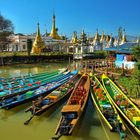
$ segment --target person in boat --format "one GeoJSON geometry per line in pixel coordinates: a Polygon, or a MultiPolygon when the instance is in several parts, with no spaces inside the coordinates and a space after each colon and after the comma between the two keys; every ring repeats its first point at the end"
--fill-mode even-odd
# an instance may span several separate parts
{"type": "Polygon", "coordinates": [[[10,89],[14,87],[12,85],[9,81],[8,83],[8,88],[10,89]]]}
{"type": "Polygon", "coordinates": [[[4,87],[1,83],[0,85],[0,91],[3,91],[4,89],[4,87]]]}
{"type": "Polygon", "coordinates": [[[33,83],[34,82],[32,78],[30,76],[29,81],[31,83],[33,83]]]}
{"type": "Polygon", "coordinates": [[[35,114],[36,110],[36,106],[35,101],[32,101],[32,105],[31,112],[33,114],[35,114]]]}
{"type": "Polygon", "coordinates": [[[111,84],[110,83],[110,81],[108,80],[104,83],[107,85],[111,84]]]}
{"type": "Polygon", "coordinates": [[[126,140],[127,140],[127,136],[123,129],[124,126],[123,125],[120,121],[118,124],[118,130],[121,135],[121,139],[126,140]]]}
{"type": "Polygon", "coordinates": [[[36,109],[40,109],[43,104],[43,100],[44,101],[42,96],[38,97],[37,101],[34,102],[34,104],[36,108],[36,109]]]}
{"type": "Polygon", "coordinates": [[[24,82],[22,78],[19,83],[22,87],[24,84],[24,82]]]}

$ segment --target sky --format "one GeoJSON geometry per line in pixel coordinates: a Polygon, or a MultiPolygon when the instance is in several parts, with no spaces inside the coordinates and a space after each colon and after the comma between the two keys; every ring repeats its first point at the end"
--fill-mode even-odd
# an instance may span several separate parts
{"type": "Polygon", "coordinates": [[[117,31],[120,26],[125,28],[127,34],[134,36],[140,36],[140,0],[0,0],[0,13],[5,17],[13,22],[15,29],[15,33],[19,33],[30,34],[36,32],[37,21],[40,23],[40,29],[42,34],[46,33],[45,32],[45,25],[49,33],[51,31],[52,19],[52,15],[55,11],[56,19],[56,25],[59,30],[59,34],[62,35],[72,36],[73,31],[77,31],[79,35],[82,31],[84,29],[88,36],[93,36],[98,28],[100,35],[104,30],[105,34],[110,34],[117,35],[117,31]]]}

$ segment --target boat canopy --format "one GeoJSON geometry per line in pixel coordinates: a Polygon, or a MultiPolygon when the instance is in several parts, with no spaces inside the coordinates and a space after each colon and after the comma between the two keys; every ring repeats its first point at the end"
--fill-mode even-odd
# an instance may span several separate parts
{"type": "Polygon", "coordinates": [[[80,112],[80,110],[81,106],[79,105],[65,105],[62,109],[61,113],[62,111],[62,113],[71,112],[80,112]]]}

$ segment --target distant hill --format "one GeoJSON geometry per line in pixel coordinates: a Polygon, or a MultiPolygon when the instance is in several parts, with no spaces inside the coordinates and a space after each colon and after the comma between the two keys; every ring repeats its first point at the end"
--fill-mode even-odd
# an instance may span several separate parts
{"type": "Polygon", "coordinates": [[[128,35],[126,37],[128,41],[136,41],[138,38],[139,37],[128,35]]]}
{"type": "MultiPolygon", "coordinates": [[[[126,34],[127,41],[135,41],[139,38],[137,36],[127,35],[126,34]]],[[[118,36],[115,36],[115,38],[118,38],[118,36]]]]}

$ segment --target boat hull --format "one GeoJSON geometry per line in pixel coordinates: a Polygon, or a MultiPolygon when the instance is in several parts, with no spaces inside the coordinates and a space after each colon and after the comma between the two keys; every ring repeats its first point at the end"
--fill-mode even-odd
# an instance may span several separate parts
{"type": "Polygon", "coordinates": [[[71,135],[73,132],[75,127],[77,126],[80,119],[82,115],[83,114],[86,107],[87,102],[89,93],[90,81],[88,75],[83,75],[77,84],[68,101],[66,105],[62,108],[61,113],[62,113],[62,117],[61,117],[58,125],[55,132],[56,135],[71,135]],[[77,98],[77,100],[74,99],[77,98]]]}
{"type": "Polygon", "coordinates": [[[139,118],[140,120],[140,111],[127,96],[116,86],[114,82],[105,75],[102,75],[102,82],[105,89],[112,103],[116,108],[117,110],[123,118],[123,120],[124,118],[126,122],[130,124],[131,128],[136,131],[139,136],[140,134],[140,126],[138,127],[134,124],[135,123],[131,121],[133,121],[133,117],[136,117],[134,116],[136,115],[132,116],[132,118],[129,118],[129,114],[127,114],[131,111],[129,110],[134,110],[137,114],[136,118],[139,118]],[[126,105],[119,102],[117,101],[123,101],[123,100],[129,102],[126,105]],[[120,99],[118,100],[118,98],[120,95],[120,99]]]}

